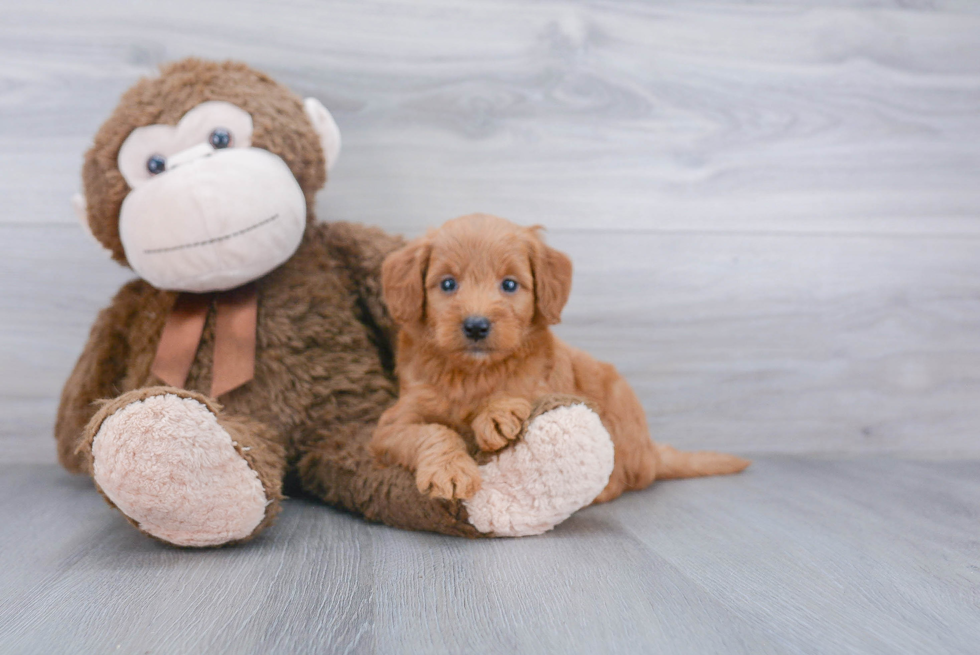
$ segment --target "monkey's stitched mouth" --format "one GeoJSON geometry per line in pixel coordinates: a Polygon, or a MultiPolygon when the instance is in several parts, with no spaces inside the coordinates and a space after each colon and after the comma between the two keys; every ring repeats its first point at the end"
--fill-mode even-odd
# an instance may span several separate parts
{"type": "Polygon", "coordinates": [[[229,234],[216,237],[206,240],[200,241],[169,247],[143,250],[144,254],[158,254],[193,248],[228,240],[242,235],[274,221],[280,217],[278,213],[268,218],[229,234]]]}

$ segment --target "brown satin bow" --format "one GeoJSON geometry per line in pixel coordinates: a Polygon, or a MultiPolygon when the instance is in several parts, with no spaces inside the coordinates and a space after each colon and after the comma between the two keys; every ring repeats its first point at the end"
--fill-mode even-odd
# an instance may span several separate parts
{"type": "Polygon", "coordinates": [[[216,307],[214,348],[210,397],[216,398],[248,382],[254,374],[257,314],[257,288],[251,283],[226,292],[201,294],[181,293],[167,319],[151,369],[152,373],[171,386],[183,388],[192,365],[201,339],[208,311],[213,300],[216,307]]]}

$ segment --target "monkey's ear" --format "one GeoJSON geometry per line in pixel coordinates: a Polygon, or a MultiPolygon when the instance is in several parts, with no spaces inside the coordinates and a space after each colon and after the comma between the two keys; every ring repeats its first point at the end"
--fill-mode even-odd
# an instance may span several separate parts
{"type": "Polygon", "coordinates": [[[320,138],[321,144],[326,160],[327,170],[331,169],[338,159],[341,149],[341,137],[339,129],[331,114],[320,101],[314,98],[305,98],[304,103],[304,110],[320,138]]]}
{"type": "Polygon", "coordinates": [[[88,220],[87,211],[87,202],[85,196],[80,193],[75,193],[71,199],[71,204],[77,219],[88,236],[91,237],[92,241],[97,244],[108,257],[112,258],[112,252],[95,237],[88,220]]]}
{"type": "Polygon", "coordinates": [[[413,241],[400,249],[389,254],[383,262],[382,271],[383,296],[389,312],[397,324],[402,325],[419,322],[424,314],[425,290],[425,276],[428,266],[431,247],[425,237],[413,241]]]}

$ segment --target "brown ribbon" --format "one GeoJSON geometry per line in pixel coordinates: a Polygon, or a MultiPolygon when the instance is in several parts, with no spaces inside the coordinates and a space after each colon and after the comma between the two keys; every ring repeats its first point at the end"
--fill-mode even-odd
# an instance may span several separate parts
{"type": "Polygon", "coordinates": [[[208,311],[213,300],[216,307],[214,348],[212,369],[211,396],[216,398],[248,382],[254,375],[258,291],[253,283],[226,292],[211,294],[180,293],[166,322],[151,369],[152,373],[169,385],[183,388],[199,347],[208,311]]]}

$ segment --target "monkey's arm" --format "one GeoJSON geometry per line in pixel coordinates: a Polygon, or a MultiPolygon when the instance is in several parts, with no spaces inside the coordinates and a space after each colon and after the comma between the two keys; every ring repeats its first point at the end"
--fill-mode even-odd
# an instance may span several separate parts
{"type": "Polygon", "coordinates": [[[129,341],[126,331],[132,311],[132,295],[136,284],[131,283],[122,288],[109,306],[100,312],[91,330],[86,345],[62,391],[55,428],[59,461],[69,472],[84,472],[88,463],[74,451],[83,433],[83,428],[98,409],[96,400],[113,398],[121,393],[120,383],[126,373],[129,353],[129,341]]]}

